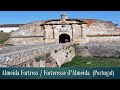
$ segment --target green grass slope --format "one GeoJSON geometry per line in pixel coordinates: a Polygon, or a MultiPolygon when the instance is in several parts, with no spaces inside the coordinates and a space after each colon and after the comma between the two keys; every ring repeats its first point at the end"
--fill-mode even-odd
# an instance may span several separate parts
{"type": "Polygon", "coordinates": [[[10,34],[9,33],[1,32],[0,33],[0,44],[4,44],[4,42],[8,39],[9,39],[10,34]]]}
{"type": "Polygon", "coordinates": [[[120,59],[118,58],[108,57],[110,58],[106,57],[86,57],[76,56],[72,59],[73,60],[69,62],[62,65],[61,67],[120,67],[120,59]]]}

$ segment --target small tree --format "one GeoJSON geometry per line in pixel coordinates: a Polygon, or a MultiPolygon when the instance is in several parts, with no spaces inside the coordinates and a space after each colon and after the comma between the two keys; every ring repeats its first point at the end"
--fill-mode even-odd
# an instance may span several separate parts
{"type": "Polygon", "coordinates": [[[39,62],[39,61],[44,59],[44,56],[37,56],[39,57],[35,57],[35,61],[38,62],[39,62]]]}

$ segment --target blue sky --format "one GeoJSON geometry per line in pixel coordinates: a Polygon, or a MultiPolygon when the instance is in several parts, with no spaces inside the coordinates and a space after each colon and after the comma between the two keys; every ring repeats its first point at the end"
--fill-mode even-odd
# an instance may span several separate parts
{"type": "Polygon", "coordinates": [[[120,28],[120,11],[0,11],[0,24],[23,24],[35,21],[42,20],[55,19],[59,19],[61,14],[63,13],[67,13],[69,18],[73,18],[86,19],[96,19],[108,21],[112,21],[114,23],[119,25],[120,28]]]}

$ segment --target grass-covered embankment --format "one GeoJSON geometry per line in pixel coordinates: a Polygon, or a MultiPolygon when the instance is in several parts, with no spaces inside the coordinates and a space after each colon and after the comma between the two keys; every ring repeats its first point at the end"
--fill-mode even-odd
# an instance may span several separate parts
{"type": "Polygon", "coordinates": [[[9,33],[1,32],[0,33],[0,44],[4,44],[4,42],[8,39],[9,39],[10,34],[9,33]]]}
{"type": "Polygon", "coordinates": [[[120,58],[108,57],[86,57],[76,56],[72,59],[73,60],[69,62],[62,65],[61,67],[120,67],[120,58]]]}

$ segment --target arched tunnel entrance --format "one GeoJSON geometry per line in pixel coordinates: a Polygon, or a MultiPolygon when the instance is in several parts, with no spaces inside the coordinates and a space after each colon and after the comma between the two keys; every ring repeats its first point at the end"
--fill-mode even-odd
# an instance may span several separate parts
{"type": "Polygon", "coordinates": [[[61,34],[59,37],[59,43],[63,43],[70,42],[70,36],[67,34],[61,34]]]}

